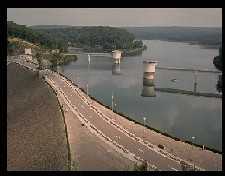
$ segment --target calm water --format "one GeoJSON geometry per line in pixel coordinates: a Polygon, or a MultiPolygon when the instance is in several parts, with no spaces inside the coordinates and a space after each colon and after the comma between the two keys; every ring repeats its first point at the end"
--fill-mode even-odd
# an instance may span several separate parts
{"type": "MultiPolygon", "coordinates": [[[[111,97],[113,92],[115,98],[116,110],[128,115],[138,121],[143,123],[143,117],[147,118],[146,123],[152,127],[168,133],[171,135],[187,140],[191,140],[191,136],[195,136],[195,143],[202,144],[222,151],[222,99],[201,97],[154,91],[154,87],[145,87],[144,92],[155,93],[156,97],[145,97],[141,96],[143,89],[143,60],[149,58],[156,58],[159,62],[159,66],[183,67],[188,68],[199,68],[216,70],[212,62],[214,56],[218,55],[218,50],[212,49],[203,49],[196,45],[189,45],[184,43],[160,41],[143,41],[149,47],[141,56],[129,57],[125,57],[121,62],[120,67],[113,65],[111,58],[103,57],[91,57],[91,64],[88,72],[88,62],[87,55],[78,56],[78,60],[60,68],[61,72],[66,76],[75,82],[79,82],[79,87],[85,88],[88,82],[89,93],[105,104],[111,106],[111,97]]],[[[156,69],[155,88],[174,88],[194,91],[194,76],[193,72],[181,71],[162,70],[156,69]],[[171,79],[177,79],[177,82],[172,82],[171,79]]],[[[197,73],[197,91],[204,92],[218,93],[216,87],[218,74],[212,73],[197,73]]]]}

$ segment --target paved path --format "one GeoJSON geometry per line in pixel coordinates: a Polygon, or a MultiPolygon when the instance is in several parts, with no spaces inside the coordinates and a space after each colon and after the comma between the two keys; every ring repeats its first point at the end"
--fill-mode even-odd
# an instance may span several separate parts
{"type": "Polygon", "coordinates": [[[150,144],[150,147],[142,142],[140,138],[135,138],[132,134],[129,137],[129,132],[127,133],[116,124],[111,123],[110,120],[104,119],[101,114],[101,112],[97,112],[91,105],[91,101],[85,103],[85,99],[74,91],[77,91],[71,87],[71,84],[57,74],[49,74],[47,78],[58,92],[60,92],[62,96],[66,99],[68,104],[70,104],[70,110],[75,112],[81,116],[85,117],[88,123],[92,124],[96,128],[102,132],[105,136],[112,140],[112,143],[116,143],[125,148],[125,153],[131,153],[131,155],[135,155],[135,159],[139,160],[147,160],[152,167],[156,167],[159,170],[181,170],[180,160],[173,156],[168,156],[161,151],[150,144]]]}
{"type": "MultiPolygon", "coordinates": [[[[93,133],[100,138],[103,138],[105,142],[111,143],[111,146],[115,148],[125,156],[131,160],[135,161],[139,161],[148,160],[149,166],[153,169],[157,168],[159,170],[182,170],[180,163],[180,161],[184,161],[190,167],[194,165],[188,161],[181,158],[165,150],[160,149],[155,145],[149,142],[149,140],[144,140],[138,136],[135,135],[126,129],[118,123],[114,119],[107,115],[97,108],[96,102],[94,102],[82,92],[63,77],[55,73],[48,72],[47,76],[46,74],[46,79],[53,88],[57,91],[59,96],[64,99],[64,101],[67,106],[69,111],[76,117],[93,133]]],[[[198,167],[198,165],[195,165],[195,168],[199,170],[216,170],[211,167],[207,168],[198,167]]],[[[219,169],[220,167],[221,161],[219,161],[219,169]]],[[[211,151],[210,156],[215,156],[213,155],[211,151]]],[[[201,154],[205,154],[202,151],[201,154]]],[[[113,118],[114,115],[111,114],[113,118]]],[[[209,163],[211,161],[206,161],[209,163]]]]}

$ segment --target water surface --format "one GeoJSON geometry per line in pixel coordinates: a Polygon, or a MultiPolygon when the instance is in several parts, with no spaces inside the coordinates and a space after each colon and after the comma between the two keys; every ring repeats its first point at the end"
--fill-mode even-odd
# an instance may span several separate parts
{"type": "MultiPolygon", "coordinates": [[[[208,146],[222,151],[222,99],[216,98],[199,97],[195,96],[155,91],[156,97],[145,97],[141,96],[143,89],[143,59],[153,58],[159,61],[159,66],[164,67],[179,67],[216,70],[213,64],[213,57],[219,54],[217,49],[203,49],[197,45],[193,45],[177,42],[155,41],[144,41],[148,48],[141,56],[125,57],[119,66],[114,65],[111,58],[107,57],[91,57],[91,63],[88,70],[88,59],[87,55],[80,55],[77,61],[61,67],[61,72],[67,77],[75,82],[78,82],[79,86],[85,89],[88,83],[89,93],[100,101],[107,105],[111,106],[111,98],[113,93],[115,101],[114,101],[116,110],[121,112],[142,123],[143,123],[143,117],[147,118],[146,122],[149,126],[168,133],[179,138],[191,141],[191,137],[195,136],[195,143],[208,146]]],[[[156,69],[155,88],[173,88],[194,91],[194,75],[192,72],[182,71],[162,70],[156,69]],[[176,78],[176,82],[170,81],[176,78]]],[[[218,76],[216,73],[197,73],[197,91],[203,92],[218,93],[216,87],[218,76]]],[[[144,88],[149,91],[154,91],[154,87],[149,86],[144,88]]]]}

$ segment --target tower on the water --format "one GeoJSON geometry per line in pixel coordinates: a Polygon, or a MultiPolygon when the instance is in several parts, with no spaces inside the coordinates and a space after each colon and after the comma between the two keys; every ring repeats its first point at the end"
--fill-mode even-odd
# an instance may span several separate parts
{"type": "Polygon", "coordinates": [[[121,57],[122,55],[122,51],[118,50],[113,50],[112,52],[112,56],[115,64],[120,64],[121,57]]]}
{"type": "Polygon", "coordinates": [[[143,61],[144,68],[143,79],[143,87],[142,91],[141,96],[146,97],[154,97],[156,96],[155,91],[154,78],[155,80],[155,66],[156,66],[158,62],[153,60],[145,60],[147,61],[143,61]]]}

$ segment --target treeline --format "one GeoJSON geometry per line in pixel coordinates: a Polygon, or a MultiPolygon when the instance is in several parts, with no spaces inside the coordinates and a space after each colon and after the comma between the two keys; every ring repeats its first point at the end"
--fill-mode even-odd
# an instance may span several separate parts
{"type": "Polygon", "coordinates": [[[214,58],[213,63],[218,70],[222,71],[222,47],[220,47],[219,50],[219,55],[215,57],[214,58]]]}
{"type": "Polygon", "coordinates": [[[123,27],[131,33],[134,34],[136,38],[144,40],[159,40],[174,41],[189,42],[195,44],[205,45],[205,46],[213,48],[217,48],[221,45],[222,41],[222,28],[206,27],[123,27]]]}
{"type": "Polygon", "coordinates": [[[84,27],[61,27],[57,28],[49,27],[51,28],[46,28],[42,26],[43,27],[30,27],[35,31],[50,35],[53,38],[57,38],[62,41],[67,42],[67,45],[71,45],[70,46],[83,48],[84,50],[91,51],[107,52],[110,51],[110,52],[114,49],[130,49],[142,48],[144,43],[140,40],[135,40],[135,36],[124,29],[111,27],[102,26],[84,27]]]}
{"type": "Polygon", "coordinates": [[[135,36],[129,32],[125,29],[112,27],[102,26],[81,27],[65,26],[57,27],[51,26],[46,27],[44,26],[28,27],[24,25],[19,25],[11,21],[7,21],[7,31],[8,37],[16,37],[46,48],[55,49],[59,49],[63,51],[67,50],[68,46],[83,48],[84,51],[97,52],[110,52],[115,49],[119,49],[124,51],[126,53],[135,54],[139,54],[142,50],[146,48],[141,40],[135,40],[135,36]]]}
{"type": "MultiPolygon", "coordinates": [[[[222,51],[222,45],[219,49],[219,55],[215,57],[214,56],[213,63],[218,70],[222,71],[223,64],[222,51]]],[[[222,81],[223,83],[222,78],[222,74],[218,76],[217,87],[218,92],[222,92],[222,81]]]]}
{"type": "Polygon", "coordinates": [[[19,25],[15,23],[12,21],[7,21],[7,37],[14,37],[22,39],[35,44],[38,45],[40,45],[45,48],[52,48],[50,49],[57,48],[63,50],[65,50],[65,42],[63,41],[58,40],[57,38],[53,38],[52,36],[47,33],[39,31],[36,31],[27,27],[24,25],[19,25]]]}

